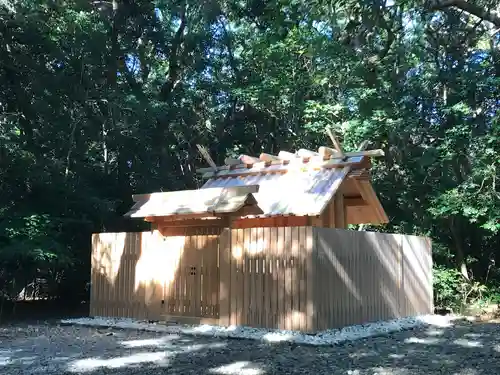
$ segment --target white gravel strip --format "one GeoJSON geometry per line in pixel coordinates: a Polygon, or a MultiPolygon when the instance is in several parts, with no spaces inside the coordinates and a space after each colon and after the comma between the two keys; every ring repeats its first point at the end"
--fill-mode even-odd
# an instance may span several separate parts
{"type": "Polygon", "coordinates": [[[112,318],[102,317],[67,319],[61,320],[60,324],[67,324],[100,327],[107,327],[125,329],[132,329],[165,333],[195,335],[229,338],[251,339],[268,342],[292,342],[297,344],[318,345],[331,345],[360,339],[382,334],[387,334],[419,327],[431,326],[442,327],[453,326],[453,322],[459,316],[423,315],[418,316],[345,327],[341,329],[337,329],[322,331],[312,335],[295,331],[281,330],[273,330],[240,326],[232,326],[226,327],[207,325],[199,325],[195,326],[183,325],[170,326],[159,323],[148,323],[143,321],[125,318],[112,318]]]}

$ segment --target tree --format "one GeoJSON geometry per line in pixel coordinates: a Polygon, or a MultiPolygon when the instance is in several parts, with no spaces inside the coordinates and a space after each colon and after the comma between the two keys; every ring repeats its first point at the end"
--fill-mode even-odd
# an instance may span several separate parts
{"type": "Polygon", "coordinates": [[[383,230],[430,235],[433,239],[436,263],[458,268],[464,278],[483,280],[500,277],[491,262],[497,259],[500,225],[500,192],[498,185],[500,152],[498,103],[500,75],[498,20],[494,1],[465,1],[391,2],[263,0],[201,2],[188,0],[137,3],[117,0],[110,2],[15,2],[0,12],[0,244],[0,277],[5,289],[13,290],[42,274],[59,285],[85,285],[89,275],[89,240],[91,232],[140,229],[140,224],[120,217],[131,206],[130,194],[199,187],[195,169],[202,162],[194,145],[204,143],[219,164],[227,156],[322,146],[325,141],[324,126],[333,126],[347,148],[354,149],[365,139],[386,151],[386,157],[374,166],[375,185],[392,222],[383,230]]]}

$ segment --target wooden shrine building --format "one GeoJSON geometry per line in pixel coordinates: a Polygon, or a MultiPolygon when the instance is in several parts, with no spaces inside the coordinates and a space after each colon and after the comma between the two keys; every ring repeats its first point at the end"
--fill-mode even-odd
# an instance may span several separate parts
{"type": "Polygon", "coordinates": [[[349,224],[384,224],[389,220],[370,182],[371,157],[384,156],[381,150],[344,152],[332,137],[336,148],[320,147],[318,151],[302,150],[293,153],[282,151],[276,155],[262,154],[257,157],[242,155],[237,159],[227,158],[224,166],[216,166],[204,149],[200,148],[210,167],[199,170],[206,182],[200,189],[135,195],[133,206],[126,216],[152,222],[152,231],[139,233],[102,233],[93,235],[91,315],[125,317],[184,323],[203,323],[300,330],[309,332],[384,319],[432,313],[431,244],[428,238],[347,229],[349,224]]]}

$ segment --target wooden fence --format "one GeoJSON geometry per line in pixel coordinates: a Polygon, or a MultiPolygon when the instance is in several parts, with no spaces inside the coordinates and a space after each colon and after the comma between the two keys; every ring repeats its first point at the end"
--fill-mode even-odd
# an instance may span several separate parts
{"type": "Polygon", "coordinates": [[[229,245],[221,250],[222,263],[225,268],[221,269],[221,285],[225,293],[221,295],[221,325],[243,325],[255,327],[290,329],[309,331],[314,330],[314,296],[312,252],[313,246],[313,227],[270,227],[268,228],[233,229],[224,234],[230,238],[222,242],[229,245]]]}
{"type": "Polygon", "coordinates": [[[412,236],[309,227],[226,229],[207,228],[163,235],[156,231],[139,233],[102,233],[93,235],[91,315],[125,317],[156,320],[170,320],[299,330],[311,332],[353,324],[432,312],[431,245],[427,238],[412,236]]]}
{"type": "Polygon", "coordinates": [[[219,316],[219,229],[201,229],[197,231],[185,231],[184,235],[162,236],[159,232],[125,233],[106,233],[94,234],[92,238],[93,245],[92,260],[91,295],[90,314],[96,316],[129,317],[152,320],[158,320],[169,316],[202,317],[213,323],[219,316]]]}
{"type": "Polygon", "coordinates": [[[314,228],[314,284],[316,285],[314,298],[316,312],[315,331],[372,321],[385,320],[394,318],[433,313],[432,267],[431,244],[429,238],[414,236],[371,232],[338,230],[322,228],[314,228]]]}

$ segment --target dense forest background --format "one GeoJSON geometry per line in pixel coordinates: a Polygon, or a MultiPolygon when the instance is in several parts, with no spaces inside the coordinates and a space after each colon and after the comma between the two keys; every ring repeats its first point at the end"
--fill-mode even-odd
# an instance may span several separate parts
{"type": "Polygon", "coordinates": [[[367,229],[429,235],[434,243],[436,301],[440,305],[495,298],[500,278],[500,54],[500,9],[497,0],[341,0],[195,0],[159,1],[1,0],[0,5],[0,290],[4,298],[15,298],[25,286],[37,286],[42,279],[50,295],[67,299],[85,299],[90,267],[90,236],[92,232],[138,230],[142,224],[122,217],[134,193],[195,188],[201,183],[194,169],[206,166],[196,149],[196,143],[205,145],[218,164],[227,156],[317,147],[328,143],[324,126],[333,126],[348,151],[368,139],[370,148],[383,148],[386,157],[374,161],[373,182],[392,223],[385,227],[367,229]]]}

